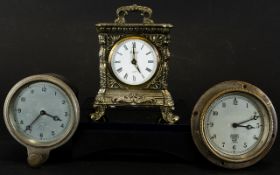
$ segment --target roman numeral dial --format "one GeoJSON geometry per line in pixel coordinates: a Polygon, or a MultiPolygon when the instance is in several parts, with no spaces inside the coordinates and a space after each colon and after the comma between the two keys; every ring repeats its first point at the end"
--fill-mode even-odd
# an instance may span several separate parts
{"type": "Polygon", "coordinates": [[[121,40],[115,44],[110,53],[109,59],[111,66],[112,71],[116,78],[125,84],[132,85],[141,85],[152,79],[157,70],[159,58],[158,53],[155,47],[147,40],[143,38],[137,37],[128,37],[121,40]]]}

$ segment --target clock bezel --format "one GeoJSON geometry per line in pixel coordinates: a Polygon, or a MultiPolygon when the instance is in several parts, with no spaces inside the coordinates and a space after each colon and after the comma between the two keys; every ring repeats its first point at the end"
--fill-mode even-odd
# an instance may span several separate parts
{"type": "Polygon", "coordinates": [[[155,77],[157,77],[160,72],[161,68],[161,61],[159,52],[155,45],[150,41],[146,38],[141,36],[132,35],[129,35],[122,37],[114,43],[112,48],[110,50],[109,55],[107,61],[107,66],[109,70],[110,75],[114,77],[115,80],[123,86],[129,88],[135,89],[147,87],[152,81],[155,77]],[[142,83],[137,85],[128,84],[120,80],[115,74],[112,68],[112,58],[116,50],[120,44],[127,40],[131,40],[132,39],[136,39],[141,40],[145,42],[151,46],[154,51],[156,55],[157,66],[155,71],[154,73],[149,79],[142,83]]]}
{"type": "MultiPolygon", "coordinates": [[[[203,141],[210,147],[211,147],[212,152],[221,158],[227,159],[229,161],[240,162],[240,160],[245,159],[243,158],[250,159],[259,155],[255,154],[256,150],[260,149],[261,144],[260,146],[261,139],[260,139],[253,145],[256,145],[260,147],[255,147],[249,150],[249,151],[242,154],[234,155],[232,155],[222,152],[215,147],[210,141],[210,140],[209,136],[205,136],[207,135],[205,125],[207,118],[208,112],[212,104],[216,102],[217,100],[222,98],[223,96],[228,97],[225,95],[239,95],[243,97],[244,98],[250,99],[259,106],[262,105],[262,106],[264,110],[259,110],[261,114],[263,114],[267,116],[263,119],[263,124],[266,125],[268,124],[267,114],[268,115],[266,107],[265,107],[261,101],[249,93],[245,93],[240,91],[230,91],[228,92],[224,91],[218,94],[210,100],[209,99],[209,103],[205,106],[201,115],[200,123],[201,127],[200,127],[202,135],[203,135],[203,141]]],[[[262,137],[260,138],[266,138],[268,133],[267,128],[262,127],[260,136],[262,137]],[[266,129],[266,131],[263,130],[266,129]]]]}
{"type": "Polygon", "coordinates": [[[62,80],[54,75],[48,74],[41,74],[37,75],[33,75],[25,78],[21,80],[12,87],[7,96],[5,100],[3,112],[4,112],[4,117],[5,123],[10,133],[19,143],[28,148],[43,149],[49,150],[54,149],[62,145],[68,141],[72,136],[76,130],[79,122],[80,117],[80,113],[79,104],[76,96],[72,89],[62,80]],[[20,90],[25,87],[29,84],[37,83],[38,82],[47,82],[59,87],[68,97],[73,108],[71,110],[74,116],[70,118],[69,123],[67,127],[58,137],[59,138],[49,141],[45,141],[41,142],[38,140],[29,138],[21,133],[17,130],[15,124],[11,120],[15,117],[12,117],[11,106],[13,101],[20,90]]]}
{"type": "Polygon", "coordinates": [[[232,169],[237,169],[247,167],[252,165],[256,163],[264,157],[268,153],[272,146],[275,140],[277,131],[277,118],[275,110],[269,98],[258,88],[248,83],[240,81],[227,81],[218,84],[206,91],[200,98],[196,104],[192,113],[191,122],[191,127],[193,139],[197,147],[202,154],[206,158],[213,163],[219,166],[232,169]],[[232,93],[234,92],[241,93],[251,96],[260,102],[264,107],[268,115],[264,120],[264,128],[262,132],[262,137],[255,147],[250,150],[244,154],[238,156],[234,155],[228,155],[224,153],[220,152],[213,147],[209,142],[206,137],[204,129],[204,125],[205,117],[210,106],[214,102],[219,98],[225,94],[232,93]]]}

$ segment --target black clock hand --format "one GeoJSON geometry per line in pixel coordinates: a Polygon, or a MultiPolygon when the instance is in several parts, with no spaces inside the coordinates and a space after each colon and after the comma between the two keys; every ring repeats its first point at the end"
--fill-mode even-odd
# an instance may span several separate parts
{"type": "Polygon", "coordinates": [[[43,115],[46,113],[43,109],[42,111],[40,111],[39,115],[28,125],[26,127],[25,131],[30,130],[31,132],[31,128],[34,123],[43,115]]]}
{"type": "Polygon", "coordinates": [[[255,115],[253,117],[247,120],[237,123],[235,123],[239,125],[247,122],[248,122],[252,120],[257,120],[259,116],[255,115]]]}
{"type": "Polygon", "coordinates": [[[133,41],[132,49],[133,55],[133,59],[136,60],[135,57],[135,43],[133,41]]]}
{"type": "Polygon", "coordinates": [[[136,68],[143,78],[145,78],[141,71],[140,70],[137,64],[135,66],[136,68]]]}
{"type": "Polygon", "coordinates": [[[51,115],[46,112],[44,115],[45,115],[52,118],[54,121],[62,121],[58,116],[52,115],[51,115]]]}
{"type": "Polygon", "coordinates": [[[233,123],[232,126],[234,128],[240,127],[244,127],[249,130],[250,129],[256,128],[251,125],[242,125],[235,123],[233,123]]]}
{"type": "Polygon", "coordinates": [[[140,74],[142,74],[137,64],[136,66],[135,64],[136,68],[140,74]]]}
{"type": "Polygon", "coordinates": [[[133,43],[132,48],[132,59],[131,63],[135,65],[137,64],[137,62],[135,58],[135,43],[133,43]]]}
{"type": "Polygon", "coordinates": [[[139,66],[138,66],[135,54],[135,43],[133,43],[132,50],[132,59],[131,63],[135,66],[137,70],[142,76],[144,79],[144,76],[139,68],[139,66]]]}
{"type": "Polygon", "coordinates": [[[140,74],[141,72],[137,64],[137,62],[135,58],[133,57],[132,61],[131,62],[136,68],[137,69],[140,74]]]}

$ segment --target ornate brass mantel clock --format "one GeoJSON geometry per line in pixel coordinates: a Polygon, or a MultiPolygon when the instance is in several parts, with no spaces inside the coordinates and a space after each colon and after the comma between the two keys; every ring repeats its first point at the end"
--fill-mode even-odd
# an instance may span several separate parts
{"type": "Polygon", "coordinates": [[[126,106],[160,107],[163,119],[168,123],[172,124],[179,120],[178,116],[173,114],[174,107],[174,103],[170,94],[167,89],[168,61],[170,54],[168,45],[170,41],[170,36],[171,24],[155,24],[151,18],[152,12],[151,8],[135,5],[130,6],[124,6],[117,9],[117,18],[114,23],[101,23],[96,25],[99,39],[100,49],[99,53],[100,61],[100,89],[94,103],[95,113],[91,114],[91,119],[97,121],[104,115],[107,107],[126,106]],[[143,23],[126,23],[125,17],[129,12],[140,12],[143,17],[143,23]]]}

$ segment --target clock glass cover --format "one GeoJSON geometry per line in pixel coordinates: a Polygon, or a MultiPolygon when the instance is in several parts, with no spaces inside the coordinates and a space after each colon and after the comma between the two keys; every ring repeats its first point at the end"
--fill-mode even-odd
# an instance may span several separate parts
{"type": "Polygon", "coordinates": [[[264,118],[267,118],[267,112],[264,106],[256,98],[246,94],[242,93],[230,93],[222,96],[217,99],[211,104],[206,113],[204,121],[204,129],[207,140],[214,150],[229,155],[241,155],[247,153],[251,150],[254,149],[263,136],[264,118]]]}
{"type": "Polygon", "coordinates": [[[9,92],[5,101],[4,110],[4,117],[6,125],[12,135],[18,141],[24,145],[35,147],[43,147],[47,149],[51,149],[59,146],[68,140],[72,136],[76,129],[79,121],[79,106],[77,98],[71,88],[64,82],[62,78],[54,74],[41,74],[39,75],[33,75],[25,78],[18,82],[9,92]]]}
{"type": "Polygon", "coordinates": [[[193,110],[191,121],[191,127],[193,139],[200,152],[210,161],[217,165],[228,168],[237,169],[250,166],[261,160],[270,150],[275,140],[277,131],[277,118],[275,110],[270,100],[265,93],[255,86],[245,82],[239,81],[225,81],[214,86],[208,90],[200,97],[193,110]]]}
{"type": "Polygon", "coordinates": [[[12,101],[10,108],[10,112],[13,113],[12,118],[13,116],[12,122],[17,131],[27,138],[35,140],[42,142],[47,142],[55,140],[68,128],[70,116],[71,116],[73,112],[73,108],[71,102],[69,98],[63,90],[58,86],[48,82],[36,82],[22,88],[15,97],[12,101]]]}
{"type": "Polygon", "coordinates": [[[111,67],[112,71],[117,78],[122,82],[129,85],[139,85],[144,83],[151,79],[156,72],[158,65],[158,53],[155,47],[145,39],[140,37],[127,37],[117,42],[113,48],[110,53],[109,60],[111,67]]]}

